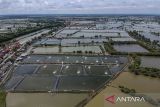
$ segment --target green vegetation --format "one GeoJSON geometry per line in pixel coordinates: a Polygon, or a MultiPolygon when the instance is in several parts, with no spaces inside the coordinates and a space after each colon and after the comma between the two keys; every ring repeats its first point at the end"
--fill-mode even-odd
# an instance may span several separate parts
{"type": "Polygon", "coordinates": [[[128,94],[132,94],[136,93],[135,89],[130,89],[123,86],[119,86],[119,88],[121,91],[122,92],[128,94]]]}
{"type": "Polygon", "coordinates": [[[142,56],[160,56],[160,52],[155,51],[157,52],[153,52],[154,49],[152,49],[144,46],[146,45],[139,42],[137,43],[139,44],[143,47],[150,51],[151,52],[145,53],[147,52],[130,52],[132,53],[128,52],[118,52],[114,49],[113,45],[116,44],[134,44],[137,42],[124,42],[126,43],[118,42],[113,42],[115,43],[111,42],[107,42],[109,43],[104,43],[104,47],[107,53],[108,51],[109,54],[116,55],[127,55],[136,54],[142,56]]]}
{"type": "Polygon", "coordinates": [[[146,101],[151,104],[157,107],[159,106],[159,100],[156,100],[149,96],[143,94],[137,93],[135,89],[130,89],[126,87],[122,86],[119,86],[119,88],[121,91],[122,92],[129,95],[134,97],[138,97],[142,98],[142,96],[145,100],[146,101]]]}
{"type": "MultiPolygon", "coordinates": [[[[73,51],[73,53],[81,54],[84,53],[80,50],[76,51],[73,51]]],[[[85,54],[93,54],[95,52],[89,51],[85,51],[85,54]]]]}
{"type": "Polygon", "coordinates": [[[133,60],[133,62],[129,67],[130,71],[134,73],[136,75],[142,75],[151,77],[160,78],[160,69],[155,68],[141,67],[140,68],[141,62],[141,61],[140,57],[135,54],[131,55],[131,56],[133,60]]]}
{"type": "Polygon", "coordinates": [[[83,52],[79,50],[78,52],[77,50],[77,53],[81,53],[83,52]]]}
{"type": "Polygon", "coordinates": [[[0,107],[5,107],[6,105],[6,93],[0,89],[0,107]]]}
{"type": "Polygon", "coordinates": [[[109,42],[105,43],[104,42],[104,47],[107,52],[113,55],[130,55],[135,54],[141,56],[160,56],[160,50],[158,49],[157,48],[158,45],[156,41],[151,42],[150,39],[146,38],[138,33],[137,31],[131,31],[127,33],[129,34],[129,35],[137,40],[138,41],[125,41],[127,42],[115,41],[109,40],[109,42]],[[119,45],[120,44],[138,44],[148,50],[150,52],[131,52],[133,53],[127,52],[118,52],[114,49],[113,45],[115,44],[119,45]]]}
{"type": "Polygon", "coordinates": [[[131,54],[130,56],[132,57],[133,61],[134,62],[130,65],[129,69],[130,67],[130,70],[134,69],[138,69],[140,67],[141,61],[140,57],[135,54],[131,54]]]}
{"type": "Polygon", "coordinates": [[[136,31],[129,31],[128,34],[132,37],[136,39],[138,43],[139,44],[150,51],[150,52],[155,53],[159,53],[160,51],[160,50],[156,49],[157,45],[158,45],[158,41],[154,40],[156,41],[151,41],[150,39],[146,38],[144,37],[146,36],[143,36],[136,31]]]}
{"type": "Polygon", "coordinates": [[[11,32],[1,35],[0,36],[0,42],[3,42],[8,41],[17,37],[19,37],[23,35],[24,35],[38,31],[42,29],[50,28],[52,31],[53,32],[57,31],[60,27],[64,27],[66,25],[62,22],[56,21],[58,22],[52,21],[47,21],[49,22],[45,22],[44,25],[38,25],[35,27],[28,27],[24,29],[19,29],[15,32],[11,32]]]}
{"type": "Polygon", "coordinates": [[[107,52],[111,54],[117,53],[115,52],[117,51],[113,48],[113,44],[112,41],[108,41],[110,42],[104,43],[104,47],[106,51],[107,52]]]}
{"type": "Polygon", "coordinates": [[[99,46],[103,54],[105,54],[105,50],[101,45],[99,46]]]}
{"type": "Polygon", "coordinates": [[[150,33],[156,36],[160,36],[160,32],[152,32],[150,33]]]}
{"type": "Polygon", "coordinates": [[[160,70],[155,68],[149,68],[145,67],[143,68],[141,67],[139,68],[140,74],[147,76],[158,78],[160,78],[160,70]]]}
{"type": "Polygon", "coordinates": [[[145,41],[146,43],[150,43],[151,42],[150,39],[146,38],[138,33],[138,32],[134,30],[135,31],[129,31],[128,34],[134,38],[138,40],[145,41]]]}

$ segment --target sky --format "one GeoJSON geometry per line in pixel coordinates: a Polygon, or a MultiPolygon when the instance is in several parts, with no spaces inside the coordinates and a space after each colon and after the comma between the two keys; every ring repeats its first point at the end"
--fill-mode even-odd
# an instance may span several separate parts
{"type": "Polygon", "coordinates": [[[1,15],[6,14],[160,14],[160,0],[0,0],[0,13],[1,15]]]}

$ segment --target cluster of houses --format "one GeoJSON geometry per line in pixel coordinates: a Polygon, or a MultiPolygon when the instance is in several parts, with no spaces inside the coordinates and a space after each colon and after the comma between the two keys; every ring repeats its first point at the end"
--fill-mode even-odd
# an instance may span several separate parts
{"type": "Polygon", "coordinates": [[[1,62],[0,67],[0,82],[2,80],[5,75],[7,71],[10,67],[12,64],[13,63],[9,60],[4,60],[9,57],[8,56],[14,53],[14,51],[20,48],[20,46],[19,42],[14,42],[16,43],[12,43],[7,45],[0,49],[0,64],[1,62]]]}

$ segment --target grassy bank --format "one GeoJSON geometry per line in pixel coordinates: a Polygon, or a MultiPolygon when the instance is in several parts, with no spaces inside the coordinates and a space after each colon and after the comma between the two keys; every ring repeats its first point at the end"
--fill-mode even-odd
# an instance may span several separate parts
{"type": "Polygon", "coordinates": [[[115,49],[114,50],[113,45],[111,41],[110,41],[106,43],[104,43],[104,47],[107,53],[108,52],[110,54],[112,54],[117,53],[115,49]]]}
{"type": "Polygon", "coordinates": [[[160,54],[159,50],[157,50],[154,48],[150,46],[151,45],[141,41],[133,42],[128,42],[130,41],[126,42],[116,42],[110,41],[106,43],[104,43],[104,47],[106,51],[107,52],[112,55],[130,55],[135,54],[141,56],[160,56],[160,54]],[[150,52],[118,52],[114,49],[113,45],[115,45],[115,44],[119,45],[120,44],[137,44],[143,47],[149,51],[150,52]]]}
{"type": "Polygon", "coordinates": [[[129,66],[129,70],[135,74],[136,75],[142,75],[156,78],[160,78],[160,69],[155,68],[143,67],[139,66],[141,65],[141,61],[140,57],[135,54],[134,54],[131,56],[133,60],[133,63],[129,66]]]}
{"type": "Polygon", "coordinates": [[[134,90],[136,89],[130,89],[126,87],[122,86],[119,86],[119,88],[121,91],[122,92],[129,95],[133,97],[136,97],[143,98],[145,101],[154,106],[159,107],[160,105],[159,99],[154,98],[154,99],[151,97],[147,95],[138,93],[134,90]]]}
{"type": "Polygon", "coordinates": [[[0,90],[0,107],[6,107],[6,93],[4,91],[0,90]]]}

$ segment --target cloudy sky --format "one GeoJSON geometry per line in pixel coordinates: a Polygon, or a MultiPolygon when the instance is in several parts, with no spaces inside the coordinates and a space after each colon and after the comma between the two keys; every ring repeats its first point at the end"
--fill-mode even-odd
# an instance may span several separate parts
{"type": "Polygon", "coordinates": [[[160,0],[0,0],[0,14],[160,14],[160,0]]]}

